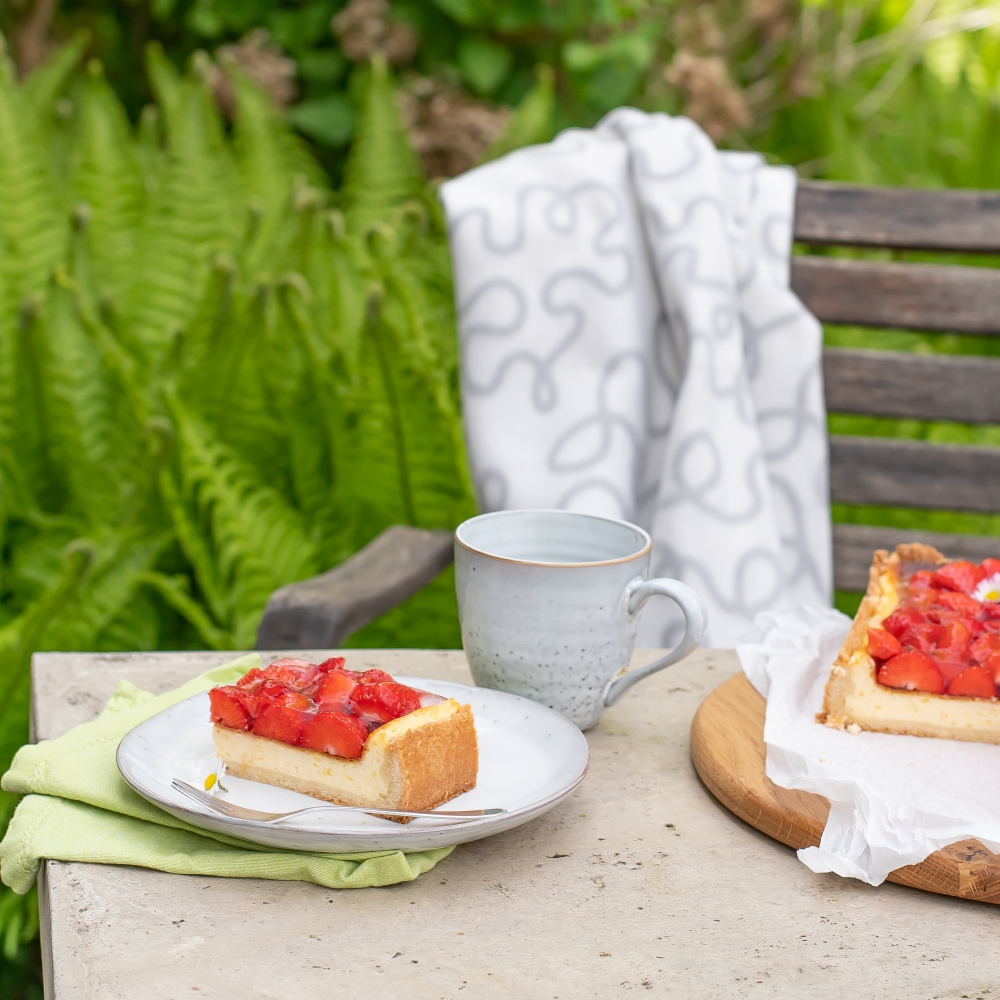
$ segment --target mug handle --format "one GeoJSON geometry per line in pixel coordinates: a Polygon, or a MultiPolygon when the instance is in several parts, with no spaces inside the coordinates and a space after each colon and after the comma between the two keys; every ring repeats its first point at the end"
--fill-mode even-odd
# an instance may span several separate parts
{"type": "Polygon", "coordinates": [[[612,706],[637,682],[654,673],[681,660],[697,647],[704,635],[707,625],[707,610],[702,600],[693,589],[679,581],[667,578],[657,578],[640,583],[627,596],[627,610],[630,615],[635,615],[651,596],[657,595],[669,597],[677,603],[684,615],[686,630],[681,642],[668,654],[644,666],[618,674],[609,681],[604,690],[603,703],[606,708],[612,706]]]}

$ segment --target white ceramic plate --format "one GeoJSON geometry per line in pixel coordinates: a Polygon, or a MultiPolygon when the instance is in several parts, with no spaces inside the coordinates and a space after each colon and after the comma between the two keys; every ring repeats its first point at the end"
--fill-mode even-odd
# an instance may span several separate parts
{"type": "MultiPolygon", "coordinates": [[[[125,780],[143,797],[178,818],[200,828],[278,848],[336,853],[390,850],[421,850],[478,840],[518,826],[546,812],[572,792],[585,776],[589,762],[589,746],[580,730],[558,713],[527,699],[494,690],[419,678],[397,677],[400,682],[472,705],[480,751],[478,787],[446,803],[449,809],[504,807],[508,813],[455,824],[418,818],[405,825],[359,813],[322,812],[276,825],[229,818],[201,807],[170,787],[175,777],[202,788],[205,779],[216,767],[207,693],[192,697],[154,716],[128,733],[118,746],[117,764],[125,780]]],[[[226,776],[223,780],[229,792],[221,796],[236,804],[264,811],[281,812],[317,805],[318,799],[267,784],[226,776]]]]}

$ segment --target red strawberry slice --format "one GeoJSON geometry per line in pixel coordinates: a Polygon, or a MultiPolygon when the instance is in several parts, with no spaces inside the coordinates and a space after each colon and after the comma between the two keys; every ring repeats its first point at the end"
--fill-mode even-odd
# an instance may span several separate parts
{"type": "Polygon", "coordinates": [[[908,581],[908,587],[911,593],[924,591],[933,586],[932,581],[933,572],[929,570],[922,570],[912,574],[908,581]]]}
{"type": "Polygon", "coordinates": [[[313,714],[294,707],[290,707],[272,702],[264,707],[253,723],[253,732],[257,735],[270,738],[291,745],[297,745],[308,722],[313,718],[313,714]]]}
{"type": "Polygon", "coordinates": [[[948,685],[948,695],[983,698],[991,698],[996,696],[996,690],[993,678],[990,672],[980,666],[970,666],[956,676],[948,685]]]}
{"type": "Polygon", "coordinates": [[[263,668],[255,667],[250,670],[237,681],[234,685],[240,688],[250,689],[258,686],[267,680],[267,676],[263,668]]]}
{"type": "Polygon", "coordinates": [[[972,642],[969,649],[969,654],[978,664],[983,665],[992,653],[1000,652],[1000,634],[985,632],[972,642]]]}
{"type": "Polygon", "coordinates": [[[942,650],[947,650],[956,657],[964,657],[967,653],[971,637],[971,631],[962,619],[953,619],[944,626],[941,634],[937,641],[937,649],[942,650]]]}
{"type": "Polygon", "coordinates": [[[924,652],[912,651],[895,656],[881,665],[877,674],[877,681],[884,686],[940,694],[945,690],[944,679],[934,660],[924,652]]]}
{"type": "Polygon", "coordinates": [[[420,693],[413,689],[394,682],[383,682],[371,684],[359,684],[351,694],[351,701],[363,715],[371,715],[384,722],[407,715],[421,707],[420,700],[420,693]]]}
{"type": "Polygon", "coordinates": [[[352,690],[357,686],[357,682],[343,670],[333,669],[320,682],[313,697],[317,704],[322,705],[334,703],[346,703],[352,690]]]}
{"type": "Polygon", "coordinates": [[[983,560],[980,566],[983,572],[985,578],[1000,572],[1000,559],[988,558],[983,560]]]}
{"type": "Polygon", "coordinates": [[[927,620],[922,613],[911,607],[899,607],[883,621],[882,627],[898,639],[906,631],[917,625],[922,624],[927,620]]]}
{"type": "Polygon", "coordinates": [[[372,685],[382,683],[394,683],[391,675],[379,669],[369,669],[357,677],[360,684],[372,685]]]}
{"type": "Polygon", "coordinates": [[[987,672],[991,674],[996,684],[1000,684],[1000,652],[990,653],[982,665],[987,672]]]}
{"type": "Polygon", "coordinates": [[[302,730],[300,746],[336,756],[354,759],[361,758],[368,733],[367,727],[359,718],[334,711],[321,712],[310,719],[302,730]]]}
{"type": "Polygon", "coordinates": [[[947,651],[939,651],[932,655],[936,664],[943,677],[948,693],[952,693],[948,687],[953,679],[973,665],[967,659],[950,656],[947,651]]]}
{"type": "Polygon", "coordinates": [[[211,720],[228,728],[240,730],[249,730],[251,723],[251,717],[249,713],[237,697],[238,689],[232,686],[220,686],[209,691],[211,720]]]}
{"type": "Polygon", "coordinates": [[[932,585],[950,591],[971,594],[986,575],[984,568],[967,561],[961,560],[943,566],[932,574],[932,585]]]}
{"type": "Polygon", "coordinates": [[[870,628],[868,634],[868,653],[874,658],[886,660],[903,652],[902,646],[896,637],[881,628],[870,628]]]}
{"type": "Polygon", "coordinates": [[[334,670],[343,670],[345,665],[345,658],[340,656],[335,656],[322,661],[318,666],[319,670],[325,673],[334,670]]]}
{"type": "Polygon", "coordinates": [[[938,604],[963,616],[977,617],[984,606],[966,594],[955,591],[944,590],[939,593],[937,600],[938,604]]]}

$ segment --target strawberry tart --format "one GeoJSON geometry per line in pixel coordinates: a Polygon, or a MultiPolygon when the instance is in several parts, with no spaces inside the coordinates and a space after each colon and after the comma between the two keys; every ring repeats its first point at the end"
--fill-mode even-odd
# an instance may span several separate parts
{"type": "Polygon", "coordinates": [[[381,670],[347,671],[343,657],[333,657],[319,664],[290,657],[250,671],[235,684],[216,687],[209,692],[215,747],[231,775],[280,786],[342,805],[408,810],[429,810],[476,786],[479,750],[470,706],[404,685],[381,670]]]}
{"type": "Polygon", "coordinates": [[[892,555],[881,549],[874,554],[868,589],[827,682],[823,710],[817,720],[833,727],[993,743],[1000,743],[1000,559],[985,559],[981,564],[947,559],[934,548],[923,544],[899,545],[892,555]]]}

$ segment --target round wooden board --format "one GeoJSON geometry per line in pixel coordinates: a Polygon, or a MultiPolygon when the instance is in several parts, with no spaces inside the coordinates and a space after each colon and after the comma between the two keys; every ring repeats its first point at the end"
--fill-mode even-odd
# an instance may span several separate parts
{"type": "MultiPolygon", "coordinates": [[[[770,837],[796,849],[818,844],[831,806],[823,796],[778,787],[766,777],[763,732],[766,703],[741,672],[718,687],[704,701],[693,718],[690,735],[691,755],[696,771],[713,795],[732,812],[770,837]]],[[[992,903],[1000,903],[1000,855],[994,855],[971,838],[939,850],[919,864],[898,869],[887,876],[890,881],[938,893],[992,903]]]]}

